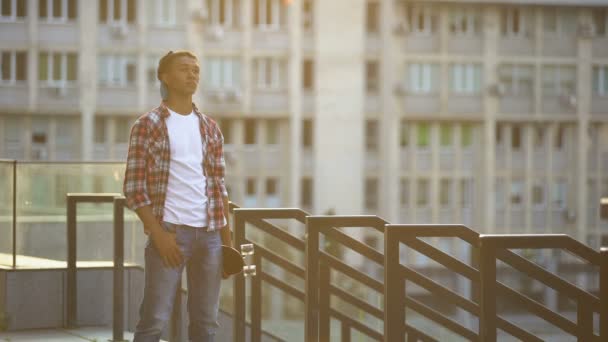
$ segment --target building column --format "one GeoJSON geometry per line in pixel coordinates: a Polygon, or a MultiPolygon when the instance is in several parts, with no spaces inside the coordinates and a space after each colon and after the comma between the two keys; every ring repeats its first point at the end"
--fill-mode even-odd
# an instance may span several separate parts
{"type": "MultiPolygon", "coordinates": [[[[288,141],[285,139],[289,146],[289,156],[287,159],[289,167],[289,176],[287,190],[288,206],[296,208],[299,204],[301,191],[302,167],[302,61],[302,9],[303,7],[302,0],[294,0],[290,3],[288,12],[289,18],[289,48],[288,67],[289,83],[288,87],[289,107],[289,130],[288,141]]],[[[315,70],[317,63],[313,62],[315,70]]],[[[317,89],[315,84],[312,89],[317,89]]]]}
{"type": "MultiPolygon", "coordinates": [[[[192,13],[200,10],[205,3],[204,1],[196,1],[190,0],[187,4],[186,12],[188,16],[185,18],[188,23],[186,26],[187,48],[195,53],[198,58],[201,65],[201,70],[204,62],[204,38],[204,29],[205,27],[203,22],[198,20],[191,20],[192,13]]],[[[202,88],[200,84],[196,92],[193,96],[193,101],[199,108],[203,108],[203,97],[202,88]]],[[[145,25],[145,21],[141,21],[143,15],[138,17],[140,29],[144,31],[148,29],[145,25]]],[[[144,1],[140,0],[143,7],[144,1]]],[[[147,91],[147,86],[143,88],[147,91]]],[[[145,13],[145,10],[140,13],[145,13]]],[[[149,2],[147,2],[149,6],[149,2]]]]}
{"type": "Polygon", "coordinates": [[[317,115],[314,121],[315,158],[314,175],[314,201],[315,211],[322,212],[334,207],[337,214],[358,214],[363,211],[364,129],[364,83],[363,70],[365,50],[364,43],[364,15],[367,1],[361,0],[315,1],[315,44],[317,55],[315,74],[317,95],[316,100],[317,115]]]}
{"type": "Polygon", "coordinates": [[[81,134],[81,160],[87,161],[92,160],[93,155],[94,133],[94,117],[96,108],[97,78],[97,36],[98,6],[91,6],[86,0],[80,0],[79,3],[80,53],[78,62],[79,74],[78,81],[80,89],[81,134]]]}
{"type": "MultiPolygon", "coordinates": [[[[496,139],[495,135],[496,125],[496,116],[498,105],[498,98],[494,96],[488,96],[484,88],[483,105],[484,117],[482,125],[482,136],[481,143],[483,167],[480,171],[481,175],[481,186],[475,186],[476,189],[486,189],[483,192],[475,191],[480,210],[476,210],[473,219],[474,224],[480,224],[478,230],[481,232],[490,233],[494,232],[495,218],[495,161],[496,139]]],[[[499,16],[498,7],[492,6],[487,8],[486,14],[483,19],[484,48],[483,53],[483,74],[484,80],[483,85],[488,86],[498,83],[496,72],[498,64],[497,53],[497,47],[499,36],[499,16]]],[[[509,188],[510,184],[506,186],[509,188]]]]}

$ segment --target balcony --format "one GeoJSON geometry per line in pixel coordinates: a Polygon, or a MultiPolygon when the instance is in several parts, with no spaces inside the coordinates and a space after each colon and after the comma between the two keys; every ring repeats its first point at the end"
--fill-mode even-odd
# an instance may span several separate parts
{"type": "Polygon", "coordinates": [[[179,46],[187,46],[187,34],[186,30],[184,26],[180,26],[162,27],[152,26],[147,29],[146,35],[146,42],[147,46],[160,46],[164,47],[179,46]]]}
{"type": "Polygon", "coordinates": [[[499,55],[508,56],[530,56],[534,54],[535,48],[534,39],[532,39],[531,35],[525,36],[513,36],[512,37],[504,36],[500,37],[497,45],[499,55]]]}
{"type": "Polygon", "coordinates": [[[381,113],[382,108],[381,100],[380,96],[376,93],[367,93],[365,97],[365,112],[369,114],[381,113]]]}
{"type": "Polygon", "coordinates": [[[558,36],[545,33],[542,43],[542,52],[543,56],[550,57],[576,57],[578,49],[578,44],[576,35],[558,36]]]}
{"type": "Polygon", "coordinates": [[[544,95],[542,98],[542,110],[541,110],[543,114],[549,116],[557,114],[576,114],[576,98],[573,96],[554,96],[544,95]]]}
{"type": "Polygon", "coordinates": [[[592,42],[593,57],[598,58],[608,58],[608,35],[603,35],[605,36],[599,36],[593,37],[592,42]]]}
{"type": "Polygon", "coordinates": [[[7,111],[15,110],[16,111],[22,111],[29,107],[29,88],[25,81],[21,81],[16,84],[12,85],[8,84],[0,84],[0,107],[7,111]]]}
{"type": "Polygon", "coordinates": [[[289,112],[289,100],[287,90],[258,90],[253,90],[252,97],[252,112],[262,114],[285,114],[289,112]]]}
{"type": "Polygon", "coordinates": [[[243,111],[243,102],[242,91],[238,89],[203,89],[203,102],[205,111],[217,113],[238,113],[243,111]]]}
{"type": "Polygon", "coordinates": [[[24,21],[16,21],[14,22],[0,22],[0,41],[2,41],[4,46],[9,46],[23,48],[27,48],[29,40],[28,24],[24,21]]]}
{"type": "Polygon", "coordinates": [[[413,33],[405,35],[402,51],[407,54],[425,54],[438,53],[440,48],[440,42],[438,34],[424,34],[413,33]]]}
{"type": "Polygon", "coordinates": [[[477,56],[482,55],[483,43],[483,39],[481,35],[476,36],[474,35],[451,35],[448,40],[448,54],[465,55],[470,55],[477,56]]]}
{"type": "Polygon", "coordinates": [[[45,86],[47,85],[39,87],[38,92],[38,107],[51,111],[73,112],[79,112],[80,98],[80,89],[76,86],[70,85],[45,86]]]}
{"type": "Polygon", "coordinates": [[[44,49],[60,47],[71,47],[75,48],[79,46],[80,42],[80,28],[76,21],[63,23],[64,22],[52,23],[41,21],[39,25],[39,40],[40,48],[44,49]]]}
{"type": "Polygon", "coordinates": [[[98,27],[98,39],[97,37],[98,46],[103,48],[108,47],[120,47],[131,50],[138,46],[138,33],[135,25],[123,23],[118,23],[114,24],[100,24],[98,27]]]}
{"type": "Polygon", "coordinates": [[[440,103],[438,94],[421,94],[407,93],[403,99],[403,110],[409,114],[432,114],[439,113],[440,109],[440,103]]]}
{"type": "MultiPolygon", "coordinates": [[[[211,51],[218,50],[223,51],[227,50],[232,51],[238,51],[242,49],[243,45],[243,35],[242,31],[236,29],[226,28],[219,26],[206,26],[204,34],[204,44],[205,48],[211,51]]],[[[252,45],[257,48],[256,42],[252,45]]]]}
{"type": "Polygon", "coordinates": [[[534,106],[534,101],[533,94],[524,94],[520,95],[504,95],[500,97],[500,105],[499,109],[500,113],[507,114],[512,114],[525,116],[529,116],[535,111],[534,106]]]}
{"type": "Polygon", "coordinates": [[[608,96],[602,96],[596,95],[594,94],[591,98],[591,107],[590,111],[592,115],[595,115],[603,117],[608,117],[608,96]]]}
{"type": "Polygon", "coordinates": [[[97,108],[102,109],[105,111],[115,111],[137,113],[139,106],[139,101],[138,90],[136,86],[106,86],[100,85],[98,87],[97,102],[97,108]]]}
{"type": "Polygon", "coordinates": [[[289,48],[289,32],[285,29],[281,29],[277,30],[273,29],[266,29],[254,28],[252,35],[252,45],[256,51],[275,52],[286,52],[289,48]]]}
{"type": "Polygon", "coordinates": [[[448,99],[448,109],[450,113],[457,114],[482,114],[482,99],[481,95],[459,95],[451,94],[448,99]]]}

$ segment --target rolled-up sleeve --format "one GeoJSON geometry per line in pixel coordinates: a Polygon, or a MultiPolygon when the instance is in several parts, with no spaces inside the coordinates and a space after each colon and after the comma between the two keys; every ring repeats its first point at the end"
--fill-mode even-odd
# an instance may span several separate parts
{"type": "Polygon", "coordinates": [[[225,161],[223,148],[224,140],[223,136],[219,128],[216,124],[214,137],[215,142],[213,147],[211,164],[211,176],[214,178],[215,182],[219,188],[219,192],[225,197],[229,197],[225,183],[225,161]]]}
{"type": "Polygon", "coordinates": [[[131,129],[125,174],[123,186],[123,192],[125,196],[128,207],[134,211],[139,208],[147,205],[151,205],[152,203],[147,192],[146,183],[146,165],[148,146],[148,128],[143,120],[137,120],[134,124],[131,129]]]}

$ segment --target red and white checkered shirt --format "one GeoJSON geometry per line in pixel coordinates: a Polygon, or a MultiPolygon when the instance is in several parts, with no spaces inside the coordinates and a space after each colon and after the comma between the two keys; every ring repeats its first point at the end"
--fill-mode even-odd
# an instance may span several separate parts
{"type": "MultiPolygon", "coordinates": [[[[151,205],[154,214],[158,221],[162,221],[169,175],[170,155],[169,137],[165,119],[170,115],[167,106],[163,101],[160,106],[141,116],[137,119],[131,129],[128,154],[123,189],[128,207],[134,211],[142,206],[151,205]]],[[[206,186],[208,201],[207,211],[208,223],[207,229],[211,231],[223,228],[227,223],[224,213],[223,196],[228,196],[224,181],[225,169],[225,163],[223,151],[223,136],[217,124],[214,120],[198,111],[197,107],[193,103],[193,111],[199,118],[203,150],[203,171],[207,181],[206,186]]]]}

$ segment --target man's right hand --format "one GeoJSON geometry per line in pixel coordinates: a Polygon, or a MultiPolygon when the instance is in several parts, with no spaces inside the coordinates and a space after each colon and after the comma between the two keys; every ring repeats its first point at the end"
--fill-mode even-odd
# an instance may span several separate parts
{"type": "Polygon", "coordinates": [[[166,231],[162,228],[154,231],[151,234],[152,241],[164,263],[165,267],[170,267],[174,268],[178,267],[182,263],[183,259],[181,251],[178,246],[176,240],[176,234],[171,232],[166,231]]]}

